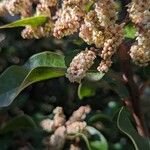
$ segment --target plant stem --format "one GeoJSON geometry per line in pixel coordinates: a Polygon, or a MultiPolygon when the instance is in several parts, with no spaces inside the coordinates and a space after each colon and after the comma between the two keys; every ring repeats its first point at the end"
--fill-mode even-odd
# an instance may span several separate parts
{"type": "Polygon", "coordinates": [[[129,53],[129,45],[127,43],[123,42],[120,46],[119,48],[119,52],[118,53],[121,65],[121,68],[123,72],[123,79],[125,83],[125,84],[128,89],[130,96],[131,97],[127,100],[125,100],[125,103],[126,105],[131,111],[136,124],[136,127],[139,134],[140,135],[144,137],[148,136],[148,133],[145,126],[144,121],[144,116],[141,110],[140,105],[140,93],[139,89],[135,83],[133,79],[133,74],[130,62],[130,57],[128,53],[129,53]]]}

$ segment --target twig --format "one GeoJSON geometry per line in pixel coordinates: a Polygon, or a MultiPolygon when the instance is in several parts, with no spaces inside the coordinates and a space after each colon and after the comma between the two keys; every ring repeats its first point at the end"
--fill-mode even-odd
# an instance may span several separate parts
{"type": "Polygon", "coordinates": [[[121,68],[123,72],[123,76],[124,82],[129,91],[130,97],[129,99],[125,101],[126,106],[129,107],[129,108],[132,112],[133,117],[135,121],[137,130],[139,134],[140,135],[144,137],[148,136],[148,133],[145,126],[144,121],[144,117],[140,107],[140,92],[138,88],[133,79],[133,73],[131,68],[130,59],[128,52],[129,52],[129,47],[127,43],[123,42],[120,46],[119,48],[119,52],[118,53],[121,65],[121,68]]]}

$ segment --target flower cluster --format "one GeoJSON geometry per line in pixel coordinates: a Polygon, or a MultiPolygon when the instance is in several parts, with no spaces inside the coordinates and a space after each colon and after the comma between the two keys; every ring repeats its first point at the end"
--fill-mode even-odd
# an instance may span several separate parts
{"type": "Polygon", "coordinates": [[[42,37],[46,37],[45,36],[47,37],[51,35],[51,30],[53,26],[53,24],[51,18],[51,12],[49,8],[49,6],[51,3],[48,5],[47,2],[48,4],[47,0],[46,3],[44,0],[42,1],[40,2],[42,3],[37,4],[35,15],[35,16],[44,15],[48,17],[48,21],[43,25],[42,26],[34,27],[29,25],[25,27],[25,28],[22,32],[21,34],[23,38],[28,39],[34,38],[38,39],[42,37]]]}
{"type": "Polygon", "coordinates": [[[136,24],[145,28],[145,29],[150,28],[150,1],[148,0],[132,0],[132,2],[128,5],[128,9],[129,15],[132,20],[132,22],[136,24]]]}
{"type": "Polygon", "coordinates": [[[88,12],[86,16],[85,17],[84,22],[81,26],[79,35],[83,40],[89,44],[89,45],[94,44],[99,48],[103,48],[103,49],[100,55],[102,59],[102,60],[98,68],[97,67],[98,71],[107,72],[112,63],[111,58],[116,51],[118,46],[121,44],[123,37],[123,24],[116,24],[117,16],[117,11],[115,3],[113,0],[102,0],[95,3],[95,9],[88,12]]]}
{"type": "Polygon", "coordinates": [[[6,3],[6,1],[2,1],[1,3],[0,1],[0,16],[5,15],[7,14],[6,3]]]}
{"type": "MultiPolygon", "coordinates": [[[[50,149],[55,150],[59,150],[63,148],[66,141],[66,140],[70,139],[71,140],[75,140],[75,138],[70,137],[70,135],[75,134],[79,132],[83,132],[86,131],[86,122],[83,120],[85,119],[87,114],[90,113],[91,110],[89,106],[82,106],[77,110],[76,110],[68,120],[68,122],[66,119],[62,108],[60,107],[56,107],[53,112],[54,116],[53,120],[49,119],[46,119],[41,122],[41,126],[45,131],[53,133],[44,141],[43,141],[45,145],[47,145],[50,149]]],[[[73,148],[78,148],[80,147],[73,145],[75,144],[71,144],[70,150],[73,150],[73,148]]]]}
{"type": "Polygon", "coordinates": [[[101,62],[98,68],[97,67],[98,71],[107,72],[112,63],[111,58],[115,53],[116,52],[118,47],[121,43],[123,39],[123,24],[120,25],[116,24],[113,26],[108,27],[106,33],[105,31],[105,35],[107,35],[103,47],[103,51],[102,49],[101,55],[100,55],[103,60],[101,62]]]}
{"type": "Polygon", "coordinates": [[[0,13],[1,15],[5,15],[7,13],[8,13],[13,16],[16,15],[21,15],[22,18],[31,16],[32,14],[32,4],[33,2],[29,0],[4,0],[6,1],[2,1],[1,4],[1,9],[3,9],[4,13],[5,14],[2,14],[2,12],[0,13]]]}
{"type": "Polygon", "coordinates": [[[97,2],[95,5],[95,11],[99,20],[100,26],[105,27],[107,27],[113,24],[115,24],[117,17],[117,10],[115,2],[112,0],[104,0],[97,2]]]}
{"type": "Polygon", "coordinates": [[[88,49],[86,47],[86,50],[82,51],[76,56],[75,56],[70,64],[70,66],[67,70],[66,78],[67,76],[68,78],[71,82],[78,82],[80,83],[82,78],[86,75],[86,73],[91,66],[93,65],[94,61],[94,60],[96,57],[95,49],[94,48],[88,49]]]}
{"type": "Polygon", "coordinates": [[[141,0],[143,1],[137,0],[133,0],[131,4],[128,7],[128,9],[129,15],[132,21],[138,29],[137,36],[136,40],[138,41],[133,45],[131,47],[130,51],[130,55],[133,61],[140,66],[147,66],[149,64],[150,60],[150,25],[150,1],[148,0],[141,0]]]}
{"type": "Polygon", "coordinates": [[[78,31],[79,27],[80,27],[80,23],[81,19],[84,15],[84,4],[87,2],[80,0],[64,0],[62,4],[62,5],[61,9],[57,12],[57,16],[56,14],[57,19],[54,25],[53,35],[58,38],[61,38],[65,36],[70,35],[78,31]]]}
{"type": "Polygon", "coordinates": [[[78,6],[76,6],[72,8],[68,6],[65,6],[61,9],[60,9],[57,15],[58,15],[58,19],[56,21],[54,26],[53,35],[58,38],[61,38],[65,36],[70,35],[77,31],[80,26],[80,19],[83,15],[82,11],[81,10],[78,6]]]}
{"type": "Polygon", "coordinates": [[[94,44],[97,46],[95,47],[102,47],[104,42],[104,35],[102,30],[99,30],[99,26],[100,28],[97,16],[95,11],[93,10],[90,11],[90,13],[89,11],[85,17],[84,22],[81,26],[80,30],[79,35],[85,42],[89,44],[89,45],[94,44]]]}
{"type": "Polygon", "coordinates": [[[150,30],[147,31],[149,32],[143,32],[139,34],[138,33],[137,40],[137,44],[132,45],[130,51],[130,55],[133,61],[140,66],[147,66],[149,64],[150,60],[150,30]]]}

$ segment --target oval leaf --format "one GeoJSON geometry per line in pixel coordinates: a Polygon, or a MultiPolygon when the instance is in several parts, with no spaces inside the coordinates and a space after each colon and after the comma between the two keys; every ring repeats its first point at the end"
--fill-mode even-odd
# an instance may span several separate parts
{"type": "Polygon", "coordinates": [[[122,107],[119,112],[117,120],[117,125],[120,130],[129,137],[132,142],[133,143],[136,150],[149,150],[150,148],[150,143],[149,139],[144,138],[139,135],[132,124],[128,116],[128,112],[129,113],[125,107],[122,107]]]}
{"type": "Polygon", "coordinates": [[[47,17],[45,16],[33,16],[35,17],[30,17],[18,20],[9,24],[7,24],[3,26],[0,27],[0,29],[9,28],[19,27],[23,27],[27,25],[36,26],[42,25],[43,24],[47,21],[47,17]]]}
{"type": "Polygon", "coordinates": [[[51,52],[43,52],[33,56],[27,61],[25,65],[21,66],[12,66],[7,69],[0,77],[0,107],[2,107],[10,105],[12,102],[18,95],[22,90],[33,83],[44,80],[58,77],[63,76],[65,75],[65,71],[66,67],[65,65],[64,56],[51,52]]]}

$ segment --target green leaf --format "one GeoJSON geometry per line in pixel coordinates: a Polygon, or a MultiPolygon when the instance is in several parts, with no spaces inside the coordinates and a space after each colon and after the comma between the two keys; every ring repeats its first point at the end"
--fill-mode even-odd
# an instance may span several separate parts
{"type": "Polygon", "coordinates": [[[96,129],[90,126],[89,126],[86,128],[89,133],[93,139],[90,139],[89,142],[90,146],[92,150],[108,150],[108,145],[107,141],[103,135],[96,129]]]}
{"type": "Polygon", "coordinates": [[[32,129],[32,130],[37,128],[36,124],[35,123],[30,116],[26,115],[23,115],[16,117],[7,122],[3,125],[1,126],[0,131],[1,134],[6,134],[6,133],[18,130],[25,129],[32,129]]]}
{"type": "Polygon", "coordinates": [[[149,150],[150,148],[150,143],[149,139],[144,138],[139,135],[132,124],[129,118],[128,113],[129,113],[125,107],[122,107],[119,112],[117,120],[117,125],[120,130],[129,137],[133,144],[136,150],[149,150]]]}
{"type": "Polygon", "coordinates": [[[79,85],[78,90],[78,96],[81,100],[82,99],[86,97],[94,96],[96,93],[97,84],[95,84],[97,80],[98,81],[101,80],[105,74],[103,73],[91,71],[87,73],[86,74],[86,78],[85,76],[86,81],[85,81],[79,85]]]}
{"type": "Polygon", "coordinates": [[[45,16],[33,16],[35,17],[30,17],[18,20],[18,21],[13,22],[9,24],[3,25],[5,26],[0,26],[0,29],[9,28],[19,27],[23,27],[27,25],[36,26],[42,25],[43,24],[47,21],[47,17],[45,16]]]}
{"type": "Polygon", "coordinates": [[[104,77],[105,73],[101,72],[97,72],[91,71],[86,74],[86,79],[90,81],[95,81],[95,82],[100,80],[104,77]]]}
{"type": "Polygon", "coordinates": [[[134,24],[129,24],[125,26],[124,29],[124,37],[132,39],[135,39],[137,30],[133,25],[134,24]]]}
{"type": "Polygon", "coordinates": [[[65,75],[65,71],[66,67],[65,65],[64,56],[51,52],[41,52],[43,53],[36,54],[29,59],[24,66],[12,66],[7,69],[0,77],[0,107],[2,107],[10,105],[15,98],[17,97],[20,92],[33,83],[44,80],[53,78],[60,77],[65,75]]]}
{"type": "Polygon", "coordinates": [[[81,83],[78,87],[78,96],[81,100],[86,97],[94,96],[96,93],[95,89],[96,91],[96,89],[91,86],[89,85],[91,84],[85,84],[81,83]]]}

